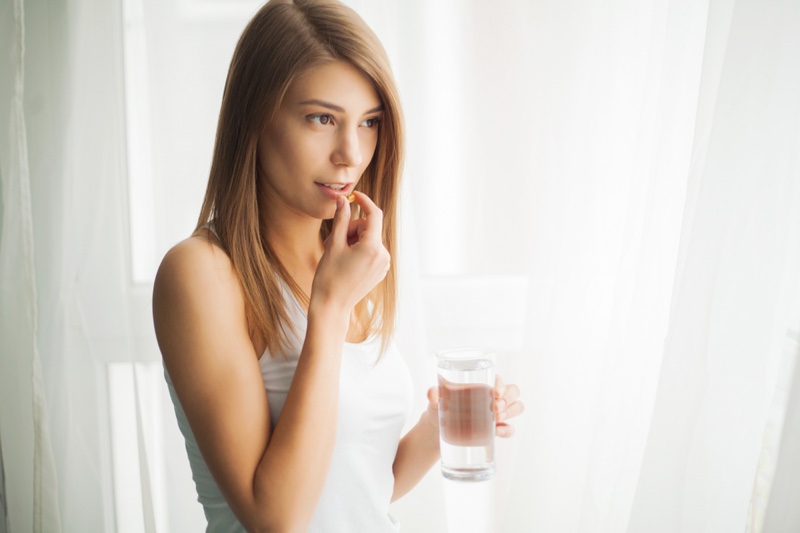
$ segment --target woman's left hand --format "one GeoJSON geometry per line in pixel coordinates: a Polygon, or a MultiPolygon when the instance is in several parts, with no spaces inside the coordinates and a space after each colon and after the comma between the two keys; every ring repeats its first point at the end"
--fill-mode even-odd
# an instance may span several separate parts
{"type": "MultiPolygon", "coordinates": [[[[520,391],[517,385],[513,384],[506,385],[500,376],[496,376],[492,408],[495,414],[496,426],[496,436],[506,438],[513,436],[515,429],[513,425],[508,424],[508,420],[524,412],[524,404],[519,399],[520,391]]],[[[438,437],[438,404],[440,395],[438,387],[432,387],[427,390],[428,408],[422,415],[435,429],[438,437]]]]}
{"type": "Polygon", "coordinates": [[[520,391],[517,385],[513,384],[506,385],[500,376],[496,376],[494,392],[495,400],[493,406],[495,412],[496,426],[496,436],[505,438],[510,437],[514,434],[514,427],[506,422],[510,418],[517,416],[524,412],[524,404],[519,399],[520,391]]]}

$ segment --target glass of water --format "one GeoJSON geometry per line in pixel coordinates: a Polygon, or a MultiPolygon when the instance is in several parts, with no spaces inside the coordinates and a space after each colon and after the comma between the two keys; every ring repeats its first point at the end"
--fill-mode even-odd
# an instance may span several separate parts
{"type": "Polygon", "coordinates": [[[495,374],[495,353],[491,350],[480,348],[456,348],[436,352],[439,393],[439,421],[442,474],[448,479],[468,481],[480,481],[490,479],[496,471],[494,454],[495,414],[493,409],[495,374]]]}

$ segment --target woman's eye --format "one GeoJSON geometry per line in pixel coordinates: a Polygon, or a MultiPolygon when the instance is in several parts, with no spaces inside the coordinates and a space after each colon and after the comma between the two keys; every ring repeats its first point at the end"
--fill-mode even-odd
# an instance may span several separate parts
{"type": "Polygon", "coordinates": [[[377,117],[372,117],[365,120],[361,123],[361,126],[372,128],[377,127],[381,120],[377,117]]]}
{"type": "Polygon", "coordinates": [[[321,125],[327,125],[333,122],[333,117],[328,114],[315,114],[308,117],[311,121],[321,125]]]}

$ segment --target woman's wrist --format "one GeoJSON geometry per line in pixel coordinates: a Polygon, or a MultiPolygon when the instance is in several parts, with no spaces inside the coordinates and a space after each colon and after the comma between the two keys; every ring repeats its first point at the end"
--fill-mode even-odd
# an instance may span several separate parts
{"type": "Polygon", "coordinates": [[[344,307],[331,301],[324,301],[318,298],[312,297],[309,303],[308,314],[308,319],[309,327],[316,327],[323,324],[327,325],[346,336],[350,321],[350,311],[344,307]]]}
{"type": "Polygon", "coordinates": [[[421,415],[418,424],[420,430],[425,436],[424,442],[425,442],[437,450],[439,449],[439,437],[438,414],[429,407],[421,415]]]}
{"type": "Polygon", "coordinates": [[[309,318],[312,316],[328,319],[345,316],[349,316],[344,306],[338,305],[333,300],[324,300],[320,298],[314,298],[313,295],[309,302],[308,312],[309,318]]]}

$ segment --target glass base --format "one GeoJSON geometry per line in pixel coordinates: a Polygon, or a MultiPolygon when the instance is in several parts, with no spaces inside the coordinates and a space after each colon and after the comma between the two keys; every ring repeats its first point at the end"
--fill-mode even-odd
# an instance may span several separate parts
{"type": "Polygon", "coordinates": [[[494,465],[478,469],[472,468],[467,468],[461,469],[449,467],[442,467],[442,473],[445,478],[456,481],[466,481],[471,482],[482,481],[486,481],[492,478],[496,474],[496,469],[494,465]]]}

